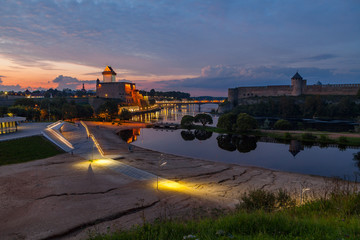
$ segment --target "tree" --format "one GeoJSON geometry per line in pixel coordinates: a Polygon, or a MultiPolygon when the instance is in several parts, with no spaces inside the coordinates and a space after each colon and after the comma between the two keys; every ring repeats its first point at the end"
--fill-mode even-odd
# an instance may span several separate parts
{"type": "Polygon", "coordinates": [[[213,123],[213,119],[212,118],[210,115],[203,113],[199,113],[201,114],[197,114],[195,117],[195,121],[196,123],[200,122],[204,127],[207,124],[211,124],[213,123]]]}
{"type": "Polygon", "coordinates": [[[35,107],[36,103],[34,100],[35,99],[29,98],[20,98],[22,99],[17,99],[14,104],[14,106],[22,106],[31,107],[35,107]]]}
{"type": "Polygon", "coordinates": [[[291,129],[291,125],[289,121],[283,119],[279,119],[281,120],[276,121],[274,125],[274,128],[277,129],[283,130],[287,130],[291,129]]]}
{"type": "Polygon", "coordinates": [[[77,115],[77,110],[76,106],[68,103],[65,103],[62,108],[62,114],[64,119],[72,119],[76,117],[77,115]]]}
{"type": "Polygon", "coordinates": [[[102,116],[106,116],[105,117],[106,120],[108,117],[112,118],[116,116],[118,113],[118,104],[114,101],[106,101],[105,103],[101,105],[98,109],[98,113],[102,116]]]}
{"type": "Polygon", "coordinates": [[[217,127],[220,128],[224,129],[230,132],[231,131],[235,130],[236,125],[236,121],[237,115],[231,112],[230,113],[226,113],[220,116],[218,120],[217,127]]]}
{"type": "Polygon", "coordinates": [[[181,126],[189,129],[193,126],[193,121],[194,123],[195,119],[193,116],[189,115],[185,115],[184,117],[183,115],[181,122],[181,126]]]}
{"type": "Polygon", "coordinates": [[[122,110],[119,116],[120,120],[130,120],[132,118],[132,114],[126,109],[122,109],[122,110]]]}
{"type": "Polygon", "coordinates": [[[251,116],[245,113],[241,113],[239,114],[238,114],[236,122],[236,129],[237,131],[242,132],[252,130],[257,128],[257,121],[251,116]]]}

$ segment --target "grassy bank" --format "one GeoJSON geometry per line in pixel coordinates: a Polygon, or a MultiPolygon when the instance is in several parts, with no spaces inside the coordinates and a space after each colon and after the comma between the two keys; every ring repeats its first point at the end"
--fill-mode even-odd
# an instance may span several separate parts
{"type": "MultiPolygon", "coordinates": [[[[270,209],[258,204],[258,197],[264,197],[263,193],[259,194],[253,199],[256,207],[248,207],[252,204],[244,206],[240,205],[239,209],[232,213],[227,215],[215,218],[209,217],[197,220],[185,221],[164,221],[133,228],[132,230],[119,232],[112,234],[90,236],[90,239],[160,239],[200,239],[311,239],[360,239],[360,194],[356,193],[349,194],[345,193],[332,195],[328,200],[322,199],[307,203],[300,206],[291,206],[287,208],[276,208],[270,209]]],[[[266,197],[268,201],[262,201],[265,205],[272,200],[266,197]]]]}
{"type": "Polygon", "coordinates": [[[28,161],[50,157],[64,152],[59,149],[54,145],[41,136],[34,136],[12,140],[0,142],[0,165],[4,165],[9,164],[26,162],[28,161]]]}
{"type": "MultiPolygon", "coordinates": [[[[305,143],[317,143],[325,145],[328,144],[337,144],[341,146],[360,146],[360,134],[351,134],[354,135],[350,137],[348,136],[342,136],[341,137],[342,133],[325,132],[317,131],[310,131],[286,132],[283,130],[276,131],[276,130],[270,131],[272,132],[257,130],[253,130],[242,134],[247,135],[253,135],[261,137],[269,137],[280,140],[284,141],[293,140],[297,140],[302,141],[305,143]],[[335,135],[340,135],[340,137],[332,137],[335,135]]],[[[240,135],[243,133],[233,132],[228,132],[225,130],[220,128],[208,126],[202,127],[204,126],[194,125],[192,129],[201,129],[222,134],[235,134],[240,135]]],[[[344,133],[344,135],[348,135],[350,133],[344,133]]]]}

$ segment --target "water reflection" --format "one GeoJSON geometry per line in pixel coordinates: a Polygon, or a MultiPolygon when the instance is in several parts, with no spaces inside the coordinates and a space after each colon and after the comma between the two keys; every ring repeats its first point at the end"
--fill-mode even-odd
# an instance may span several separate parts
{"type": "Polygon", "coordinates": [[[300,141],[296,140],[291,140],[290,143],[289,148],[289,152],[295,157],[300,151],[304,150],[304,146],[302,145],[300,141]]]}
{"type": "Polygon", "coordinates": [[[141,147],[166,153],[215,161],[235,164],[256,166],[283,171],[332,177],[335,176],[355,180],[354,174],[360,171],[360,156],[359,147],[349,147],[344,151],[339,150],[338,145],[332,144],[328,144],[328,149],[320,148],[317,143],[311,148],[304,146],[301,141],[289,140],[286,144],[280,143],[275,139],[263,137],[260,138],[252,136],[231,135],[205,132],[193,130],[156,131],[155,129],[145,128],[141,130],[141,141],[139,141],[138,131],[127,131],[127,134],[123,134],[123,139],[128,142],[138,140],[131,144],[141,147]]]}
{"type": "Polygon", "coordinates": [[[360,171],[360,152],[355,153],[353,155],[353,160],[355,161],[355,165],[359,168],[360,171]]]}
{"type": "Polygon", "coordinates": [[[181,136],[183,140],[187,141],[191,141],[195,139],[195,138],[201,141],[207,140],[207,139],[211,138],[213,133],[205,130],[199,129],[194,130],[196,131],[188,130],[181,131],[181,136]]]}
{"type": "Polygon", "coordinates": [[[246,153],[256,149],[257,145],[258,138],[254,136],[249,136],[243,135],[239,136],[235,135],[231,135],[223,134],[224,135],[219,135],[217,138],[218,146],[222,149],[229,151],[233,151],[237,150],[242,153],[246,153]]]}
{"type": "Polygon", "coordinates": [[[138,136],[140,136],[140,128],[136,128],[134,129],[128,129],[120,131],[118,134],[121,138],[121,139],[127,143],[129,143],[133,142],[137,140],[138,136]]]}
{"type": "Polygon", "coordinates": [[[131,120],[135,121],[148,123],[159,122],[180,123],[181,119],[184,115],[190,115],[194,116],[199,113],[202,112],[209,112],[214,109],[218,109],[217,108],[218,105],[214,104],[203,104],[199,106],[198,104],[187,104],[183,105],[179,105],[167,106],[160,110],[161,111],[145,113],[138,115],[133,116],[131,120]]]}

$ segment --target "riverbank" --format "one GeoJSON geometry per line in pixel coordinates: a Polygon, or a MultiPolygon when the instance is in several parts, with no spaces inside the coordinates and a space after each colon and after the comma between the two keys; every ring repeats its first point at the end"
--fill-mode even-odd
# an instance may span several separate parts
{"type": "MultiPolygon", "coordinates": [[[[244,133],[244,135],[249,135],[270,137],[275,138],[281,140],[298,140],[303,141],[309,143],[332,144],[337,144],[343,146],[360,146],[360,133],[350,133],[332,132],[316,131],[294,130],[273,130],[258,129],[244,133]]],[[[241,135],[241,133],[233,132],[228,132],[225,130],[217,127],[194,125],[193,128],[196,129],[201,129],[222,134],[230,134],[241,135]]]]}

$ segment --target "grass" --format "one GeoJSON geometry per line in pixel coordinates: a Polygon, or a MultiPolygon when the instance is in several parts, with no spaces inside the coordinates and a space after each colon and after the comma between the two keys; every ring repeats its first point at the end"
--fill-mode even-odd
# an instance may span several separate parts
{"type": "MultiPolygon", "coordinates": [[[[341,194],[333,194],[329,199],[321,199],[306,203],[300,206],[292,206],[284,208],[274,207],[273,211],[269,211],[267,202],[263,201],[266,206],[258,206],[257,209],[253,209],[253,204],[240,205],[236,211],[226,215],[215,218],[211,217],[196,220],[184,221],[163,221],[152,224],[146,223],[142,226],[138,226],[128,231],[121,231],[111,234],[99,235],[101,234],[90,235],[89,238],[94,240],[107,239],[124,239],[135,240],[156,239],[160,240],[165,239],[231,239],[322,239],[360,239],[360,193],[343,193],[341,194]]],[[[258,204],[258,200],[264,196],[270,194],[261,190],[256,190],[252,200],[258,204]]],[[[251,196],[251,192],[247,197],[251,196]]]]}
{"type": "Polygon", "coordinates": [[[4,165],[18,163],[27,162],[33,160],[41,159],[53,156],[64,152],[59,149],[54,145],[41,136],[33,136],[29,137],[12,140],[0,142],[0,165],[4,165]]]}

